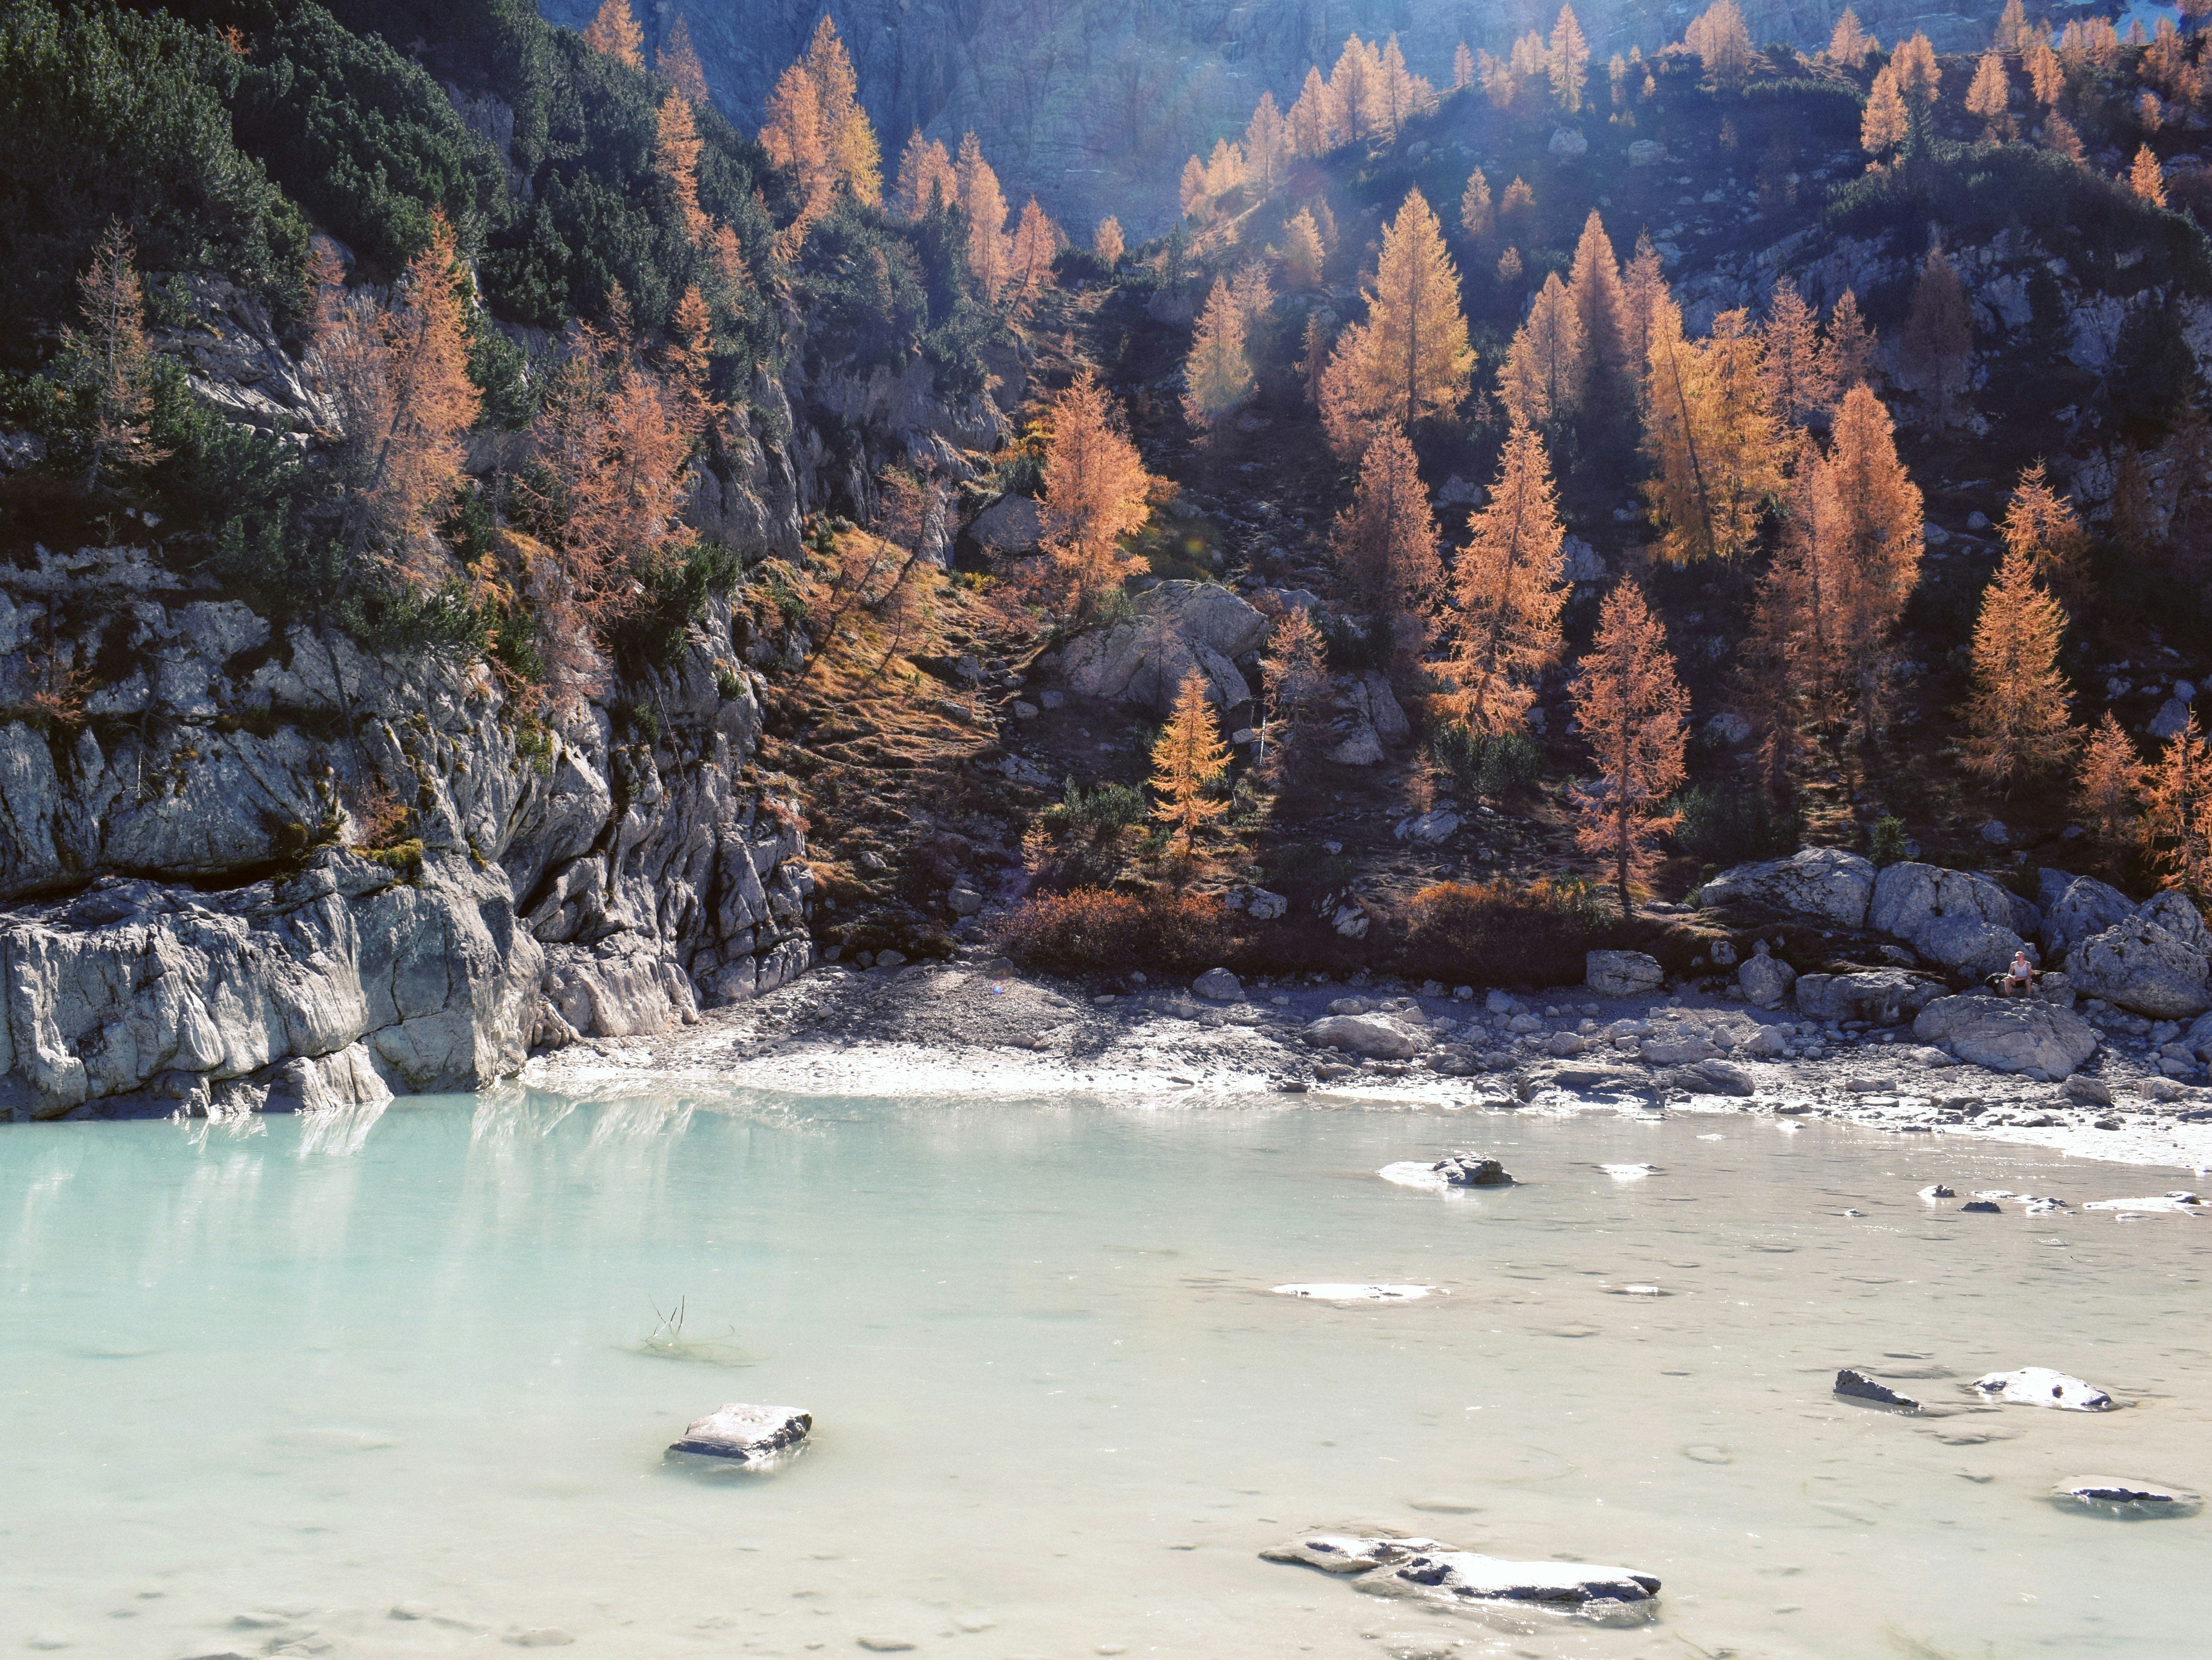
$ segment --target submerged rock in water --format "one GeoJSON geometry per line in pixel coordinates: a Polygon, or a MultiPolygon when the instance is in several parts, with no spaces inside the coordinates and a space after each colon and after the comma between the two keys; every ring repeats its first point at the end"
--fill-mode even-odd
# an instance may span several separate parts
{"type": "Polygon", "coordinates": [[[2161,1196],[2090,1201],[2084,1205],[2083,1209],[2133,1213],[2161,1213],[2203,1214],[2212,1212],[2195,1193],[2177,1189],[2161,1196]]]}
{"type": "Polygon", "coordinates": [[[2001,1213],[2001,1207],[1994,1200],[1978,1199],[1969,1202],[1960,1207],[1961,1213],[2001,1213]]]}
{"type": "Polygon", "coordinates": [[[1837,1374],[1833,1391],[1836,1395],[1917,1412],[1921,1405],[1917,1400],[1893,1390],[1856,1369],[1844,1368],[1837,1374]]]}
{"type": "Polygon", "coordinates": [[[670,1445],[668,1453],[726,1459],[747,1464],[766,1464],[794,1451],[811,1434],[811,1414],[788,1407],[727,1403],[708,1416],[690,1424],[682,1438],[670,1445]]]}
{"type": "Polygon", "coordinates": [[[1280,1285],[1271,1288],[1278,1294],[1322,1300],[1355,1301],[1414,1300],[1430,1296],[1432,1288],[1425,1286],[1347,1282],[1317,1282],[1280,1285]]]}
{"type": "Polygon", "coordinates": [[[1985,1397],[2006,1402],[2072,1411],[2101,1412],[2111,1409],[2115,1404],[2108,1393],[2076,1377],[2048,1368],[2029,1367],[2010,1371],[1990,1373],[1976,1380],[1972,1387],[1985,1397]]]}
{"type": "Polygon", "coordinates": [[[1458,1549],[1431,1539],[1312,1533],[1260,1553],[1266,1560],[1316,1567],[1332,1574],[1355,1577],[1357,1589],[1378,1595],[1419,1597],[1449,1607],[1496,1602],[1538,1603],[1588,1614],[1607,1614],[1652,1602],[1662,1585],[1657,1577],[1616,1567],[1565,1561],[1512,1561],[1458,1549]]]}
{"type": "Polygon", "coordinates": [[[1498,1159],[1456,1151],[1430,1166],[1446,1185],[1482,1187],[1512,1185],[1514,1179],[1498,1159]]]}
{"type": "Polygon", "coordinates": [[[1927,1201],[1934,1201],[1955,1197],[1955,1190],[1939,1182],[1919,1189],[1917,1196],[1927,1201]]]}
{"type": "Polygon", "coordinates": [[[2130,1518],[2182,1517],[2195,1514],[2203,1506],[2200,1495],[2173,1487],[2124,1478],[2089,1475],[2058,1483],[2051,1490],[2051,1498],[2063,1508],[2084,1508],[2100,1514],[2130,1518]]]}

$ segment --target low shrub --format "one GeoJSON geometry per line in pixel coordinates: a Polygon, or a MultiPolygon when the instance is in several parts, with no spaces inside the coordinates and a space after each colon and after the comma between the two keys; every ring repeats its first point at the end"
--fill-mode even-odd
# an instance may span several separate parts
{"type": "Polygon", "coordinates": [[[1224,961],[1235,948],[1225,907],[1217,897],[1157,890],[1136,894],[1091,888],[1029,898],[1001,923],[996,939],[997,948],[1023,967],[1067,973],[1125,972],[1133,969],[1197,971],[1224,961]]]}
{"type": "Polygon", "coordinates": [[[1613,920],[1610,908],[1597,888],[1580,879],[1542,879],[1522,887],[1502,879],[1483,883],[1441,883],[1422,889],[1405,903],[1405,971],[1411,976],[1475,985],[1550,985],[1579,982],[1584,976],[1584,952],[1599,944],[1613,920]]]}
{"type": "Polygon", "coordinates": [[[1532,788],[1541,780],[1542,751],[1525,731],[1490,735],[1455,723],[1440,729],[1431,737],[1430,753],[1437,767],[1457,785],[1484,799],[1502,800],[1516,789],[1532,788]]]}
{"type": "Polygon", "coordinates": [[[1705,861],[1725,866],[1766,858],[1788,856],[1800,848],[1804,818],[1796,807],[1777,808],[1758,790],[1698,787],[1683,792],[1674,801],[1681,817],[1674,838],[1685,851],[1705,861]]]}

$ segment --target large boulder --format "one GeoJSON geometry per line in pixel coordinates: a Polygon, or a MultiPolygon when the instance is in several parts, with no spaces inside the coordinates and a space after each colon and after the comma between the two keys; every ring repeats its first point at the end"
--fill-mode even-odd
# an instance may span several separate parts
{"type": "Polygon", "coordinates": [[[1628,951],[1595,950],[1586,952],[1586,985],[1592,993],[1601,997],[1625,998],[1647,994],[1657,990],[1665,981],[1662,966],[1647,953],[1628,951]]]}
{"type": "Polygon", "coordinates": [[[2075,946],[2067,960],[2067,974],[2075,990],[2085,996],[2100,997],[2126,1010],[2154,1018],[2187,1018],[2212,1010],[2212,986],[2208,986],[2208,963],[2204,952],[2138,914],[2075,946]]]}
{"type": "Polygon", "coordinates": [[[1327,1016],[1311,1023],[1303,1030],[1305,1041],[1316,1047],[1332,1047],[1377,1059],[1407,1059],[1415,1055],[1420,1047],[1419,1040],[1389,1018],[1376,1014],[1327,1016]]]}
{"type": "Polygon", "coordinates": [[[1334,683],[1335,708],[1330,725],[1330,745],[1326,758],[1340,765],[1367,766],[1380,763],[1389,748],[1403,742],[1410,733],[1410,724],[1383,675],[1371,671],[1355,676],[1339,676],[1334,683]]]}
{"type": "Polygon", "coordinates": [[[1822,1020],[1863,1020],[1877,1025],[1893,1025],[1911,1016],[1942,994],[1943,988],[1926,978],[1898,968],[1838,975],[1808,974],[1798,977],[1795,986],[1796,1006],[1802,1014],[1822,1020]]]}
{"type": "Polygon", "coordinates": [[[1188,581],[1169,581],[1135,598],[1133,617],[1080,635],[1065,649],[1062,666],[1070,690],[1083,697],[1134,703],[1164,714],[1171,710],[1184,678],[1195,669],[1206,680],[1209,699],[1225,710],[1249,702],[1251,695],[1236,660],[1257,651],[1266,636],[1266,618],[1225,587],[1188,581]]]}
{"type": "Polygon", "coordinates": [[[1914,1034],[1923,1042],[1942,1046],[1959,1060],[2010,1073],[2038,1069],[2051,1078],[2066,1075],[2090,1059],[2099,1047],[2097,1035],[2085,1020],[2070,1012],[2033,999],[2008,999],[1977,993],[1939,999],[1923,1008],[1914,1022],[1914,1034]]]}
{"type": "Polygon", "coordinates": [[[1797,976],[1791,965],[1771,955],[1766,941],[1761,939],[1754,946],[1754,954],[1738,967],[1737,980],[1747,1000],[1755,1006],[1770,1009],[1778,1007],[1790,994],[1797,976]]]}
{"type": "Polygon", "coordinates": [[[2166,889],[2143,903],[2137,914],[2200,953],[2212,954],[2212,928],[2208,928],[2203,915],[2183,892],[2166,889]]]}
{"type": "Polygon", "coordinates": [[[984,510],[969,526],[969,532],[982,547],[1003,554],[1026,554],[1037,549],[1043,539],[1043,525],[1040,503],[1033,498],[1010,494],[984,510]]]}
{"type": "Polygon", "coordinates": [[[2133,914],[2136,908],[2125,894],[2107,884],[2089,877],[2065,877],[2064,873],[2045,870],[2039,875],[2046,898],[2040,939],[2047,961],[2059,963],[2079,941],[2103,932],[2133,914]]]}
{"type": "Polygon", "coordinates": [[[1808,848],[1786,859],[1736,866],[1704,884],[1702,902],[1708,906],[1740,905],[1787,915],[1808,916],[1853,929],[1865,926],[1876,882],[1876,868],[1864,857],[1837,848],[1808,848]]]}
{"type": "Polygon", "coordinates": [[[1905,861],[1881,871],[1867,918],[1869,927],[1910,943],[1926,959],[1978,978],[2002,970],[2026,943],[2017,927],[2033,914],[2033,908],[1986,876],[1905,861]]]}

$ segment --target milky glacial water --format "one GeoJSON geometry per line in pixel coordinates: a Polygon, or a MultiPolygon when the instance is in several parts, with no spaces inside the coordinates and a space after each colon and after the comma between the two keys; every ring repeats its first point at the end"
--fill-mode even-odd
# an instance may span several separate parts
{"type": "Polygon", "coordinates": [[[2171,1656],[2199,1651],[2212,1516],[2134,1523],[2059,1511],[2043,1496],[2057,1479],[2100,1472],[2212,1490],[2211,1221],[1962,1215],[1913,1196],[1929,1180],[2094,1199],[2162,1191],[2176,1178],[2023,1150],[1735,1118],[1551,1120],[1304,1104],[1200,1109],[653,1097],[594,1103],[519,1092],[399,1102],[374,1120],[22,1126],[0,1134],[0,1645],[114,1657],[491,1655],[520,1642],[621,1657],[912,1651],[987,1660],[1091,1656],[2171,1656]],[[1301,1528],[1374,1523],[1513,1557],[1577,1557],[1661,1576],[1658,1620],[1637,1629],[1432,1614],[1256,1554],[1301,1528]],[[1828,1390],[1839,1364],[1927,1375],[1907,1387],[1948,1404],[1982,1371],[2042,1364],[2086,1376],[2128,1403],[2104,1416],[2012,1408],[1917,1420],[1837,1402],[1828,1390]],[[817,1414],[812,1450],[770,1477],[706,1480],[660,1457],[686,1421],[728,1400],[796,1404],[817,1414]],[[1524,1185],[1449,1198],[1377,1180],[1381,1164],[1461,1146],[1499,1154],[1524,1185]],[[1282,1283],[1351,1280],[1434,1286],[1424,1300],[1345,1307],[1269,1293],[1282,1283]],[[679,1298],[690,1359],[638,1348],[679,1298]]]}

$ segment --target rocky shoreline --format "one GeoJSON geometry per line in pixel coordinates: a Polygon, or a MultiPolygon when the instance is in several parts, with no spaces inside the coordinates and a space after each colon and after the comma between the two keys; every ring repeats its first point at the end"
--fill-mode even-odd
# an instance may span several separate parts
{"type": "Polygon", "coordinates": [[[1220,1104],[1281,1092],[1346,1106],[1570,1114],[1587,1110],[1736,1114],[1853,1124],[1872,1131],[2037,1144],[2082,1158],[2192,1174],[2212,1169],[2212,1089],[2175,1084],[2147,1043],[2115,1030],[2091,1061],[2062,1084],[1958,1061],[1902,1024],[1815,1020],[1686,990],[1674,995],[1601,996],[1585,987],[1516,996],[1366,983],[1206,979],[1212,998],[1176,983],[1103,992],[1036,975],[979,952],[963,960],[857,970],[830,964],[748,1004],[702,1012],[697,1023],[662,1037],[585,1041],[532,1058],[524,1084],[585,1095],[641,1089],[764,1089],[800,1094],[1018,1101],[1074,1095],[1149,1105],[1220,1104]],[[1325,1041],[1356,1025],[1400,1034],[1401,1054],[1372,1057],[1325,1041]]]}

